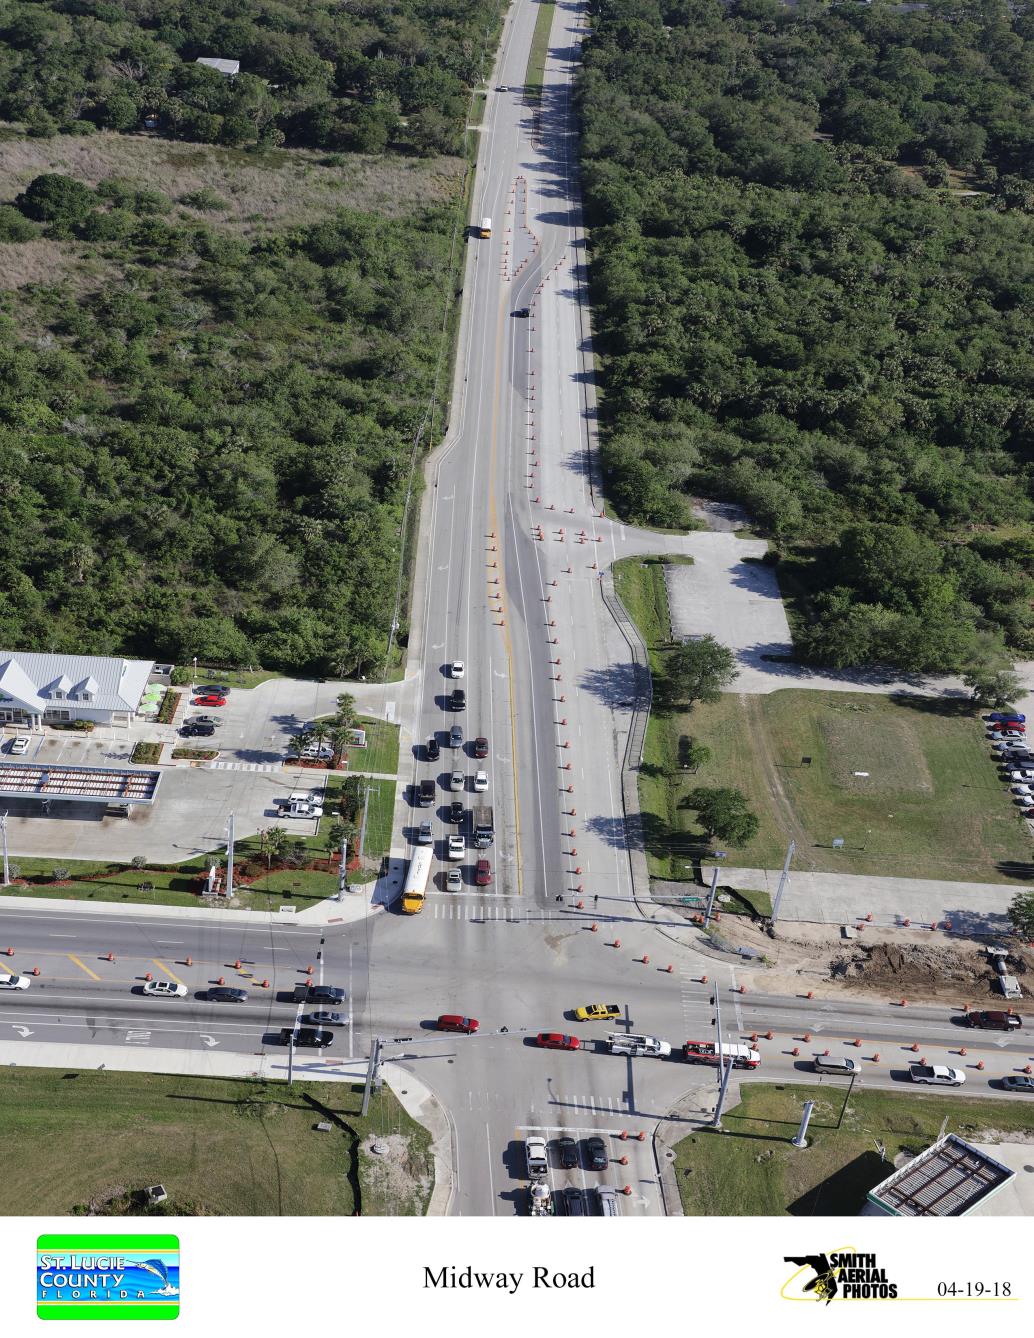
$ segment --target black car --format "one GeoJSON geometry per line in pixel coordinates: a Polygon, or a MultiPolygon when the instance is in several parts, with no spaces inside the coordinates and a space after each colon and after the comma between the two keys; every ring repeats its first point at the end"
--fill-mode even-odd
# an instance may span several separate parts
{"type": "Polygon", "coordinates": [[[426,759],[430,761],[435,761],[439,759],[440,753],[439,743],[436,737],[431,737],[428,741],[426,747],[426,759]]]}
{"type": "Polygon", "coordinates": [[[609,1164],[605,1141],[600,1136],[593,1136],[584,1140],[585,1155],[588,1168],[592,1170],[606,1170],[609,1164]]]}
{"type": "Polygon", "coordinates": [[[219,986],[210,988],[207,992],[208,1001],[242,1003],[248,1001],[248,994],[246,990],[234,987],[219,986]]]}
{"type": "Polygon", "coordinates": [[[300,1027],[295,1032],[292,1028],[286,1027],[281,1030],[281,1042],[288,1045],[293,1040],[296,1047],[324,1048],[330,1046],[333,1042],[333,1031],[314,1027],[300,1027]]]}
{"type": "Polygon", "coordinates": [[[577,1168],[579,1163],[577,1145],[575,1139],[569,1136],[560,1136],[554,1142],[554,1146],[560,1166],[565,1169],[577,1168]]]}
{"type": "Polygon", "coordinates": [[[513,316],[517,318],[528,318],[530,315],[530,308],[525,307],[514,309],[513,316]]]}
{"type": "Polygon", "coordinates": [[[563,1213],[570,1216],[587,1216],[587,1212],[582,1190],[573,1186],[567,1186],[558,1197],[558,1202],[563,1213]]]}
{"type": "Polygon", "coordinates": [[[452,691],[451,698],[451,706],[452,710],[457,711],[465,710],[466,702],[464,689],[457,688],[452,691]]]}
{"type": "Polygon", "coordinates": [[[346,994],[343,988],[326,985],[312,985],[307,992],[307,1001],[315,1003],[338,1004],[343,1003],[346,999],[346,994]]]}
{"type": "Polygon", "coordinates": [[[181,735],[185,737],[210,737],[214,735],[215,731],[215,724],[202,722],[198,723],[192,722],[184,725],[181,730],[181,735]]]}
{"type": "Polygon", "coordinates": [[[193,689],[195,695],[216,695],[224,697],[228,696],[230,692],[230,688],[222,685],[200,685],[193,689]]]}
{"type": "Polygon", "coordinates": [[[1001,1085],[1005,1090],[1030,1093],[1034,1093],[1034,1076],[1022,1075],[1009,1075],[1002,1078],[1001,1085]]]}
{"type": "Polygon", "coordinates": [[[450,805],[449,814],[449,821],[457,825],[462,823],[465,815],[465,809],[462,801],[457,800],[453,800],[450,805]]]}
{"type": "Polygon", "coordinates": [[[464,737],[462,727],[458,725],[453,725],[450,730],[450,747],[455,748],[461,747],[464,741],[464,737]]]}

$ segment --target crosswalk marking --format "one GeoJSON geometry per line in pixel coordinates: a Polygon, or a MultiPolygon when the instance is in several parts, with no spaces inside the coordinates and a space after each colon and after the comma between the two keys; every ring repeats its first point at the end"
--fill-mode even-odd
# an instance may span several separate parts
{"type": "Polygon", "coordinates": [[[276,763],[234,762],[217,760],[207,764],[207,769],[214,769],[259,772],[274,772],[282,770],[282,764],[276,763]]]}
{"type": "Polygon", "coordinates": [[[461,921],[496,921],[514,923],[539,923],[557,918],[549,910],[541,911],[514,904],[478,903],[467,901],[452,903],[435,902],[431,904],[432,918],[444,920],[461,921]]]}

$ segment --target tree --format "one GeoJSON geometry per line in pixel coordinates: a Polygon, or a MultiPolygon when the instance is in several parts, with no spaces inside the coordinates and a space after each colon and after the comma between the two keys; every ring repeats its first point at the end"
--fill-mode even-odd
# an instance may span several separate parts
{"type": "Polygon", "coordinates": [[[738,675],[734,652],[719,643],[710,634],[681,643],[666,656],[666,676],[668,690],[672,698],[691,705],[695,702],[713,703],[719,700],[722,690],[730,685],[738,675]]]}
{"type": "Polygon", "coordinates": [[[980,666],[965,670],[961,676],[964,683],[972,689],[973,700],[980,706],[995,709],[1009,708],[1025,691],[1018,677],[1011,669],[980,666]]]}
{"type": "Polygon", "coordinates": [[[356,709],[354,696],[347,693],[342,693],[337,698],[334,724],[342,729],[354,729],[358,722],[358,713],[356,709]]]}
{"type": "Polygon", "coordinates": [[[32,180],[23,193],[16,197],[15,203],[26,216],[37,221],[49,223],[54,230],[68,235],[72,229],[85,221],[95,204],[94,192],[83,183],[61,174],[42,174],[32,180]]]}
{"type": "Polygon", "coordinates": [[[717,839],[732,845],[741,846],[750,842],[758,832],[760,824],[756,815],[749,809],[746,798],[739,789],[699,787],[690,792],[682,802],[682,806],[696,811],[699,822],[709,839],[717,839]]]}
{"type": "Polygon", "coordinates": [[[288,832],[283,828],[275,826],[264,830],[261,840],[263,852],[267,859],[267,870],[271,869],[271,865],[274,858],[280,858],[287,848],[291,838],[288,832]]]}
{"type": "Polygon", "coordinates": [[[287,751],[290,756],[294,758],[300,758],[303,752],[308,745],[313,742],[314,736],[312,730],[304,730],[298,734],[293,736],[288,740],[287,747],[287,751]]]}
{"type": "Polygon", "coordinates": [[[1029,941],[1034,939],[1034,892],[1030,891],[1016,892],[1007,912],[1012,926],[1017,935],[1029,941]]]}

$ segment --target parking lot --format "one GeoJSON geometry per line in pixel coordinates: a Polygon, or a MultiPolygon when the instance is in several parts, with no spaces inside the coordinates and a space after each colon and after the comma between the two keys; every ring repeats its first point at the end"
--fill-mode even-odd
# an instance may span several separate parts
{"type": "MultiPolygon", "coordinates": [[[[339,693],[356,691],[351,684],[280,678],[269,680],[253,689],[232,689],[223,708],[193,707],[186,688],[174,721],[164,725],[136,719],[127,728],[99,726],[90,734],[48,729],[32,735],[29,750],[11,761],[67,766],[124,767],[138,742],[166,743],[160,766],[161,780],[154,806],[132,808],[128,818],[105,816],[104,805],[53,802],[45,817],[36,801],[7,800],[10,856],[128,861],[139,855],[151,863],[183,861],[225,845],[227,822],[232,813],[238,839],[278,822],[278,804],[294,790],[321,785],[326,772],[284,765],[288,740],[315,716],[332,713],[339,693]],[[214,738],[184,739],[179,732],[185,718],[204,713],[219,718],[214,738]],[[174,745],[220,750],[215,762],[173,762],[170,755],[174,745]]],[[[313,819],[282,819],[290,831],[308,835],[316,829],[313,819]]],[[[370,704],[360,701],[361,710],[383,709],[383,688],[375,704],[371,685],[370,704]]],[[[22,731],[9,726],[4,733],[8,740],[22,731]]]]}

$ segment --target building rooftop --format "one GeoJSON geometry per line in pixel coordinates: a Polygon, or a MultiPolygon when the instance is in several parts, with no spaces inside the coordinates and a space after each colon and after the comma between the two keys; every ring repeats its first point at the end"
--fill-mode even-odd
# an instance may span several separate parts
{"type": "Polygon", "coordinates": [[[158,770],[55,766],[3,761],[0,765],[0,799],[19,798],[117,804],[153,804],[162,773],[158,770]]]}
{"type": "Polygon", "coordinates": [[[866,1211],[891,1215],[944,1217],[968,1215],[1011,1180],[1016,1173],[986,1152],[949,1133],[869,1191],[866,1211]]]}
{"type": "Polygon", "coordinates": [[[194,62],[213,69],[222,74],[230,76],[239,74],[240,64],[239,60],[211,57],[200,57],[194,62]]]}
{"type": "Polygon", "coordinates": [[[30,710],[41,713],[56,706],[79,707],[112,711],[136,711],[154,662],[131,660],[115,657],[17,651],[0,649],[0,700],[8,699],[30,710]]]}

